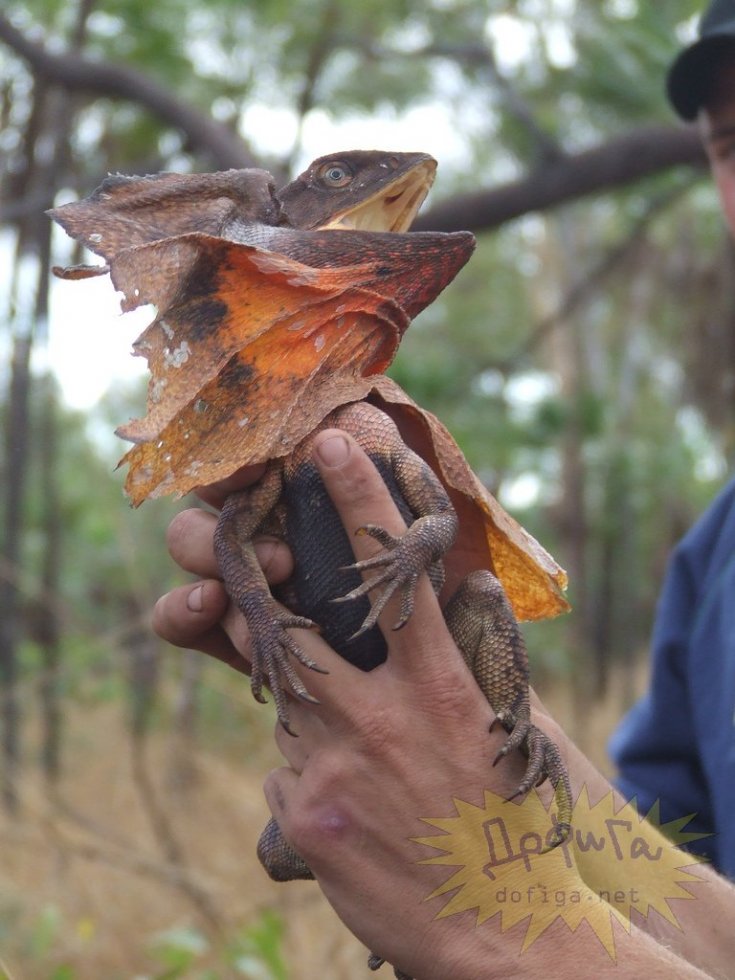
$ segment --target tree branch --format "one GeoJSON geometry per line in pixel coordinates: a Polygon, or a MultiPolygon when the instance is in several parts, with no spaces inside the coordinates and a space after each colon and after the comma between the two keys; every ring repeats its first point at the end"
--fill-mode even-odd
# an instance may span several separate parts
{"type": "Polygon", "coordinates": [[[531,212],[542,211],[594,193],[616,189],[675,166],[705,167],[706,159],[699,138],[694,127],[650,125],[639,127],[606,143],[579,153],[565,155],[553,163],[542,166],[517,181],[497,187],[453,196],[435,206],[417,219],[414,225],[415,230],[449,231],[463,229],[479,232],[495,229],[504,223],[531,212]]]}
{"type": "Polygon", "coordinates": [[[340,14],[340,0],[325,0],[321,13],[320,26],[308,55],[302,86],[297,105],[297,131],[287,165],[289,171],[293,170],[302,143],[305,118],[308,113],[316,105],[316,92],[319,80],[331,54],[334,50],[334,37],[340,14]]]}
{"type": "Polygon", "coordinates": [[[50,53],[42,44],[30,40],[12,25],[6,16],[0,13],[0,38],[26,62],[36,75],[50,83],[72,91],[84,91],[99,96],[130,100],[144,107],[173,127],[183,132],[190,143],[217,168],[222,169],[260,166],[258,162],[239,136],[203,112],[183,102],[155,80],[123,65],[109,64],[74,55],[50,53]]]}
{"type": "Polygon", "coordinates": [[[683,184],[658,195],[648,202],[644,211],[626,232],[623,238],[602,254],[594,264],[581,272],[555,310],[538,320],[517,350],[502,362],[490,365],[506,374],[510,374],[515,370],[519,370],[525,358],[532,352],[558,327],[563,324],[591,299],[598,295],[604,281],[624,262],[628,260],[633,250],[639,246],[650,226],[657,216],[685,193],[691,185],[683,184]]]}
{"type": "MultiPolygon", "coordinates": [[[[467,229],[479,232],[493,229],[527,213],[541,211],[595,193],[611,191],[675,166],[704,167],[705,157],[695,130],[691,127],[668,126],[659,124],[639,127],[613,140],[582,152],[564,155],[535,169],[519,180],[497,187],[456,195],[433,207],[416,221],[415,229],[446,230],[467,229]]],[[[191,143],[218,168],[258,166],[258,162],[238,136],[202,112],[182,102],[155,81],[124,66],[110,65],[86,59],[49,53],[42,45],[29,40],[0,13],[0,36],[40,77],[63,87],[137,102],[185,133],[191,143]]],[[[487,51],[472,51],[473,57],[487,59],[487,51]]]]}

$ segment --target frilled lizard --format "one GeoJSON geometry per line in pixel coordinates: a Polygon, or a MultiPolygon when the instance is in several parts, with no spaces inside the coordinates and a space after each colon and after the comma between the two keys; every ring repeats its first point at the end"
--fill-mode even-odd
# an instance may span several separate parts
{"type": "MultiPolygon", "coordinates": [[[[261,702],[264,682],[271,689],[281,724],[289,731],[288,694],[313,701],[290,658],[313,670],[319,667],[304,655],[288,630],[318,624],[330,645],[357,667],[368,671],[384,661],[387,647],[375,622],[392,595],[401,594],[399,629],[411,616],[417,579],[426,571],[438,593],[443,587],[446,562],[453,593],[443,610],[449,630],[508,736],[495,761],[519,747],[529,760],[517,797],[545,778],[560,788],[556,838],[561,841],[569,830],[571,794],[567,773],[556,746],[530,720],[528,663],[525,645],[502,585],[488,565],[533,569],[550,559],[504,515],[489,514],[487,499],[449,436],[435,419],[421,412],[424,431],[416,437],[419,410],[381,375],[348,398],[332,390],[317,419],[272,458],[259,484],[227,497],[215,533],[215,551],[228,593],[247,621],[252,645],[252,690],[261,702]],[[374,461],[408,526],[400,539],[370,524],[360,530],[379,541],[385,551],[371,560],[353,563],[351,544],[310,460],[310,441],[317,430],[332,425],[352,433],[374,461]],[[271,594],[253,551],[252,538],[265,530],[282,535],[291,548],[296,566],[291,580],[277,593],[289,609],[285,610],[271,594]],[[500,525],[496,540],[514,547],[488,556],[487,540],[500,525]],[[452,553],[460,552],[455,565],[477,568],[460,581],[452,571],[452,553]],[[420,456],[405,444],[410,431],[422,448],[420,456]],[[376,577],[363,582],[364,573],[378,570],[376,577]],[[436,473],[421,455],[433,458],[436,473]],[[482,533],[483,545],[469,539],[482,533]],[[368,593],[377,593],[371,608],[368,593]]],[[[401,332],[411,317],[434,299],[468,258],[474,244],[471,235],[404,235],[433,181],[435,162],[426,155],[355,151],[316,160],[301,176],[278,192],[265,171],[233,171],[223,174],[108,178],[89,199],[51,212],[69,233],[111,262],[113,281],[137,302],[153,299],[159,306],[158,324],[168,334],[173,315],[200,333],[229,322],[215,300],[220,273],[202,266],[231,263],[230,241],[282,256],[312,268],[363,267],[360,289],[388,295],[386,318],[401,332]],[[188,262],[182,287],[160,287],[147,298],[132,283],[144,285],[150,256],[174,265],[188,262]]],[[[261,838],[257,852],[270,875],[278,881],[313,876],[271,820],[261,838]]],[[[118,429],[123,436],[148,445],[160,434],[150,429],[156,412],[156,358],[172,358],[171,347],[146,352],[154,374],[147,418],[118,429]]],[[[150,483],[150,466],[142,468],[149,483],[139,498],[169,489],[166,479],[150,483]]],[[[71,279],[99,273],[108,267],[79,267],[61,273],[71,279]]],[[[257,381],[250,373],[242,389],[243,403],[257,381]]],[[[522,605],[523,584],[516,583],[516,606],[522,605]]],[[[168,445],[162,437],[156,446],[161,457],[168,445]]],[[[565,603],[553,600],[552,609],[559,612],[565,603]]],[[[371,956],[374,969],[383,961],[371,956]]]]}

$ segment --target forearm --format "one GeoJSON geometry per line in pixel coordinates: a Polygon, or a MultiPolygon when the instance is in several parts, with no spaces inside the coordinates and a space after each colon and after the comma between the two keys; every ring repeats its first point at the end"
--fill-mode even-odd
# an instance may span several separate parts
{"type": "Polygon", "coordinates": [[[548,980],[549,976],[594,976],[596,980],[638,980],[642,977],[652,980],[670,980],[671,976],[683,980],[709,980],[731,976],[731,966],[729,973],[706,973],[658,943],[645,933],[633,927],[629,934],[620,928],[615,930],[615,960],[603,949],[587,928],[571,934],[565,925],[560,922],[535,942],[527,951],[521,952],[519,939],[516,954],[511,954],[511,944],[501,940],[499,926],[492,924],[493,940],[484,942],[479,934],[488,924],[477,929],[478,936],[464,947],[458,956],[448,949],[446,955],[424,971],[416,970],[416,980],[446,980],[449,976],[468,980],[503,980],[510,976],[520,980],[548,980]],[[499,952],[505,955],[505,962],[500,962],[499,952]]]}
{"type": "Polygon", "coordinates": [[[735,887],[707,866],[699,865],[694,870],[703,881],[690,884],[687,888],[695,898],[691,901],[676,901],[674,905],[678,928],[657,915],[651,915],[641,923],[646,932],[658,942],[664,944],[686,960],[700,967],[707,975],[724,980],[732,977],[735,960],[735,887]]]}
{"type": "MultiPolygon", "coordinates": [[[[645,935],[704,972],[709,977],[724,978],[732,976],[735,959],[735,886],[703,863],[687,864],[685,852],[676,849],[677,865],[695,877],[684,883],[684,889],[692,898],[674,898],[668,903],[675,922],[667,921],[652,902],[648,914],[644,916],[634,911],[631,917],[639,935],[645,935]]],[[[536,720],[562,747],[570,772],[575,800],[584,786],[593,808],[613,790],[617,812],[628,802],[609,783],[536,702],[536,720]]],[[[600,878],[600,865],[588,860],[589,852],[576,855],[578,869],[587,884],[596,892],[609,887],[609,882],[600,878]]],[[[672,851],[674,845],[655,827],[644,821],[645,837],[650,851],[655,852],[660,847],[672,851]]],[[[645,900],[646,878],[642,875],[636,879],[636,886],[645,900]]],[[[574,814],[579,820],[580,810],[574,814]]]]}

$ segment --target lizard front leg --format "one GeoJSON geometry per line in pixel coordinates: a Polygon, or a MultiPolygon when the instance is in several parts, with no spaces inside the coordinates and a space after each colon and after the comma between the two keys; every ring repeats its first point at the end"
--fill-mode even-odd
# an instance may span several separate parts
{"type": "Polygon", "coordinates": [[[308,692],[289,660],[291,655],[309,669],[320,670],[316,663],[305,655],[288,632],[289,628],[314,628],[315,624],[308,618],[291,614],[280,606],[272,596],[254,550],[252,538],[259,531],[280,498],[282,487],[280,464],[271,464],[262,479],[253,487],[230,494],[225,501],[214,533],[214,550],[228,595],[243,614],[250,634],[252,662],[251,667],[251,685],[254,697],[261,703],[265,701],[262,691],[263,683],[267,682],[275,702],[279,721],[290,734],[286,689],[305,701],[316,701],[308,692]]]}
{"type": "Polygon", "coordinates": [[[529,760],[524,778],[511,798],[525,794],[534,786],[548,777],[555,790],[562,789],[557,798],[558,805],[556,843],[561,843],[568,835],[570,829],[572,797],[567,769],[554,742],[530,721],[529,672],[527,650],[517,622],[500,582],[490,571],[480,570],[472,573],[464,579],[443,611],[449,630],[478,684],[496,714],[498,720],[509,734],[497,755],[494,764],[515,748],[520,748],[529,760]]]}
{"type": "MultiPolygon", "coordinates": [[[[355,533],[370,536],[383,545],[385,552],[355,563],[348,567],[362,572],[378,570],[378,574],[334,602],[348,601],[380,588],[369,613],[356,636],[374,626],[389,600],[398,591],[401,595],[400,614],[392,629],[402,629],[412,614],[417,584],[421,574],[427,573],[436,592],[440,591],[444,581],[443,556],[453,544],[458,530],[458,520],[446,490],[427,463],[404,444],[392,420],[372,406],[363,404],[359,407],[374,414],[373,425],[378,429],[381,449],[387,457],[391,472],[406,504],[415,518],[404,534],[397,538],[378,525],[366,524],[355,533]]],[[[384,457],[374,461],[384,465],[384,457]]]]}

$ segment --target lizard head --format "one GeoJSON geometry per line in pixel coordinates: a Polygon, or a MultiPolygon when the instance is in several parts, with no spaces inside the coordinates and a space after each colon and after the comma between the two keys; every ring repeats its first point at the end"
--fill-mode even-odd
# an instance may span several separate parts
{"type": "Polygon", "coordinates": [[[303,229],[323,229],[403,232],[408,230],[433,182],[437,164],[432,157],[424,153],[389,153],[381,151],[348,151],[318,158],[301,174],[277,194],[289,225],[303,229]]]}

